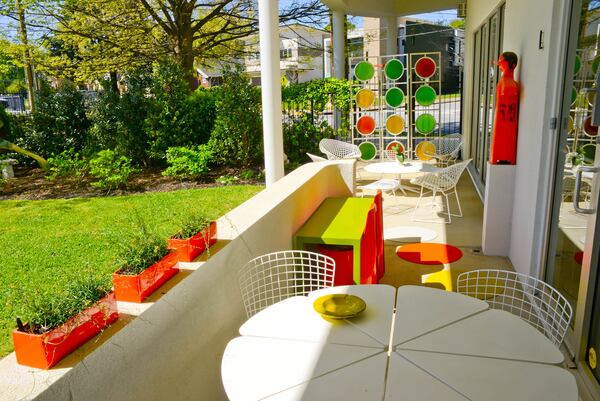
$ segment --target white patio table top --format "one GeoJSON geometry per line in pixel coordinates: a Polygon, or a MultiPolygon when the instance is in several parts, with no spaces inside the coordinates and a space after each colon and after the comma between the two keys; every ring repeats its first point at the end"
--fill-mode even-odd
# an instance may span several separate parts
{"type": "Polygon", "coordinates": [[[402,164],[395,161],[391,161],[389,162],[383,162],[369,163],[364,167],[365,171],[373,173],[388,174],[396,174],[423,173],[436,172],[442,169],[431,164],[414,161],[408,161],[402,164]]]}
{"type": "Polygon", "coordinates": [[[556,365],[563,361],[563,355],[547,338],[521,319],[506,312],[488,309],[487,303],[458,294],[424,287],[404,286],[398,289],[385,285],[360,285],[328,288],[310,293],[308,297],[293,297],[271,306],[252,317],[240,329],[241,336],[230,341],[225,350],[222,363],[222,380],[230,401],[249,400],[338,400],[342,401],[399,400],[408,401],[453,400],[502,401],[515,400],[542,401],[578,401],[578,392],[574,377],[566,370],[556,365]],[[328,293],[344,293],[357,295],[365,300],[368,309],[355,318],[343,320],[326,320],[313,310],[313,300],[328,293]]]}

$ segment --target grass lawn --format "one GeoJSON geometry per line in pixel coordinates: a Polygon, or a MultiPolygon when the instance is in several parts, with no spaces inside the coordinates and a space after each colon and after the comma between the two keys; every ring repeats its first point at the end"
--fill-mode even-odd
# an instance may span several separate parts
{"type": "Polygon", "coordinates": [[[12,351],[11,332],[15,326],[15,317],[27,318],[23,314],[26,306],[31,299],[47,293],[59,294],[73,278],[86,274],[105,275],[110,281],[110,274],[114,269],[113,262],[122,245],[127,243],[139,229],[141,220],[149,230],[166,238],[178,230],[185,218],[195,213],[202,213],[213,219],[223,215],[261,190],[261,186],[227,186],[221,187],[135,195],[123,197],[86,198],[32,201],[0,201],[0,306],[0,357],[12,351]]]}

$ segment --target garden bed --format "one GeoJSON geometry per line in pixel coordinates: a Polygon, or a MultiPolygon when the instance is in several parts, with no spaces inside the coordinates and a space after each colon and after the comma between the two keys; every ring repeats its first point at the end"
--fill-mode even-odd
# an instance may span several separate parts
{"type": "MultiPolygon", "coordinates": [[[[74,179],[58,178],[51,180],[45,178],[44,171],[40,169],[22,168],[15,167],[15,178],[9,180],[5,187],[0,187],[0,200],[33,200],[99,197],[109,195],[114,196],[150,192],[166,192],[183,189],[194,189],[216,187],[223,186],[214,182],[219,176],[237,176],[239,171],[223,168],[214,170],[202,176],[202,181],[183,181],[170,177],[162,176],[162,169],[148,169],[132,175],[127,189],[114,190],[109,192],[90,186],[90,178],[79,181],[74,179]]],[[[254,184],[261,185],[261,183],[253,180],[240,180],[238,184],[254,184]]]]}
{"type": "Polygon", "coordinates": [[[130,242],[139,231],[140,220],[144,223],[148,230],[166,239],[180,228],[180,224],[190,212],[197,212],[211,219],[216,219],[262,190],[261,186],[244,185],[138,194],[127,196],[117,196],[93,198],[57,199],[40,201],[20,200],[0,201],[0,219],[3,223],[0,227],[0,258],[4,266],[0,270],[0,304],[5,306],[0,310],[0,357],[12,351],[11,331],[15,326],[15,318],[20,317],[26,322],[29,318],[26,314],[28,294],[61,294],[71,280],[91,272],[109,276],[114,271],[114,261],[124,245],[130,242]]]}

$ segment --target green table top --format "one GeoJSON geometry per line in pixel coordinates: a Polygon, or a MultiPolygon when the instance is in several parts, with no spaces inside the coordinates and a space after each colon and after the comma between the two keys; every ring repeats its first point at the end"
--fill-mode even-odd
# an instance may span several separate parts
{"type": "Polygon", "coordinates": [[[304,241],[311,240],[317,240],[322,243],[336,243],[341,244],[348,241],[360,241],[364,232],[368,213],[373,203],[373,198],[326,198],[319,207],[300,229],[296,234],[296,238],[300,238],[304,241]]]}

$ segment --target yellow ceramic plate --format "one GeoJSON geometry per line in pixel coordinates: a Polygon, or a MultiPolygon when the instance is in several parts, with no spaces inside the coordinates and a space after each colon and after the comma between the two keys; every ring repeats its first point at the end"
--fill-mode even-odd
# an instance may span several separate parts
{"type": "Polygon", "coordinates": [[[328,294],[320,297],[314,301],[313,306],[316,311],[324,317],[336,319],[344,319],[356,316],[366,309],[366,303],[360,298],[354,295],[342,294],[328,294]]]}

